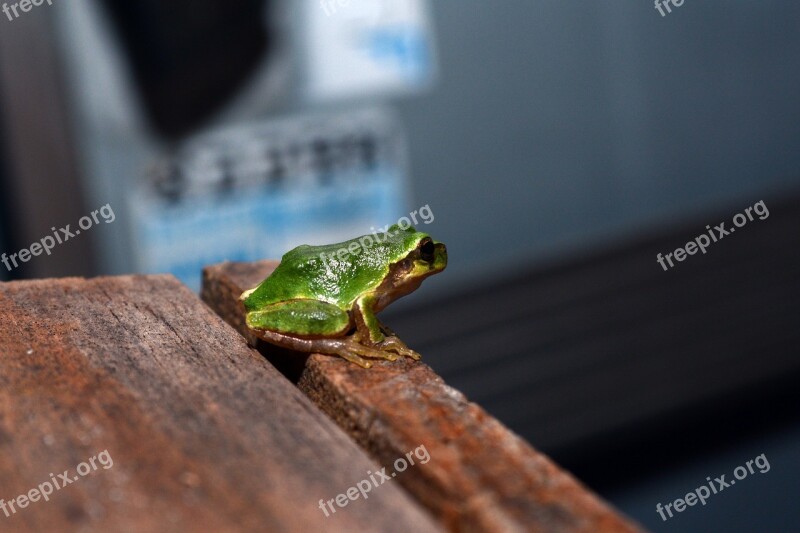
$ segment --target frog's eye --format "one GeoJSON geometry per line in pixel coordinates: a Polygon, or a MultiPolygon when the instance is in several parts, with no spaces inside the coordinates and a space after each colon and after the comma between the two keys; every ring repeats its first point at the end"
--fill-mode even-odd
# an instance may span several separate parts
{"type": "Polygon", "coordinates": [[[422,245],[420,249],[420,256],[422,260],[430,263],[434,261],[434,256],[435,246],[431,240],[426,240],[422,245]]]}

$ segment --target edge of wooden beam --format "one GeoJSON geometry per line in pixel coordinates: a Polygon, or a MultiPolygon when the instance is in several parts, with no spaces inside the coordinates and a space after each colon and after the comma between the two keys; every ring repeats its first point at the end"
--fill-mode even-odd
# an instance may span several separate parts
{"type": "Polygon", "coordinates": [[[135,276],[0,282],[0,497],[18,503],[0,511],[0,530],[187,531],[329,531],[398,530],[436,532],[441,525],[396,483],[369,491],[367,502],[349,492],[377,465],[313,403],[172,275],[135,276]],[[66,468],[87,478],[53,492],[49,502],[29,498],[30,508],[19,499],[66,468]],[[106,449],[114,468],[84,475],[77,465],[106,449]],[[325,512],[320,501],[344,499],[345,509],[335,505],[325,512]]]}
{"type": "Polygon", "coordinates": [[[396,362],[376,362],[372,369],[364,370],[339,358],[315,354],[300,354],[277,348],[256,338],[244,325],[244,308],[238,298],[241,292],[256,285],[276,267],[275,260],[255,263],[225,263],[204,269],[202,299],[299,386],[301,390],[382,465],[389,465],[409,451],[424,446],[430,457],[429,462],[410,467],[397,480],[451,530],[513,531],[518,530],[589,532],[640,532],[640,527],[621,515],[545,456],[446,383],[425,364],[404,359],[396,362]]]}

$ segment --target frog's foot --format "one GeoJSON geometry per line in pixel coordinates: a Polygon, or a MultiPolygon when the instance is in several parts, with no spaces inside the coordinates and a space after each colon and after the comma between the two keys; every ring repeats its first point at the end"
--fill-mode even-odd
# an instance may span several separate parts
{"type": "Polygon", "coordinates": [[[355,333],[347,337],[327,339],[315,339],[301,338],[272,331],[255,329],[254,331],[258,337],[268,342],[291,349],[304,352],[339,356],[364,368],[370,368],[373,363],[368,359],[380,359],[394,361],[398,359],[398,353],[382,349],[378,346],[368,346],[363,344],[359,334],[355,333]]]}
{"type": "Polygon", "coordinates": [[[371,368],[372,364],[371,362],[367,360],[347,349],[345,349],[329,354],[330,355],[337,355],[348,361],[356,364],[366,369],[371,368]]]}
{"type": "Polygon", "coordinates": [[[282,347],[306,353],[319,353],[329,355],[335,355],[365,368],[370,368],[373,364],[362,357],[387,358],[378,350],[369,350],[350,337],[333,339],[315,339],[303,338],[263,329],[253,329],[256,336],[263,340],[282,347]]]}
{"type": "Polygon", "coordinates": [[[392,351],[402,356],[409,357],[415,360],[421,360],[421,355],[407,346],[397,335],[394,331],[383,323],[379,323],[380,329],[385,338],[382,342],[378,343],[381,349],[392,351]]]}
{"type": "Polygon", "coordinates": [[[337,355],[366,368],[371,367],[372,363],[365,359],[384,359],[390,361],[397,361],[398,354],[382,350],[377,347],[366,346],[360,342],[357,336],[352,336],[345,339],[332,341],[328,344],[326,352],[337,355]]]}
{"type": "Polygon", "coordinates": [[[370,339],[368,335],[363,335],[358,330],[349,337],[352,340],[372,349],[378,350],[390,356],[383,356],[388,360],[393,361],[397,359],[397,355],[411,358],[415,360],[421,360],[421,355],[407,346],[392,330],[381,324],[380,328],[383,335],[383,339],[377,342],[370,339]]]}
{"type": "Polygon", "coordinates": [[[399,357],[398,353],[384,349],[379,346],[369,346],[362,343],[358,334],[355,334],[342,339],[336,339],[322,340],[318,341],[320,352],[339,356],[347,360],[355,363],[365,368],[369,368],[373,364],[366,359],[382,359],[390,361],[396,361],[399,357]]]}
{"type": "Polygon", "coordinates": [[[405,343],[396,336],[392,335],[393,336],[387,336],[379,345],[380,350],[388,352],[393,352],[399,355],[411,358],[415,360],[421,360],[421,355],[408,347],[405,343]]]}

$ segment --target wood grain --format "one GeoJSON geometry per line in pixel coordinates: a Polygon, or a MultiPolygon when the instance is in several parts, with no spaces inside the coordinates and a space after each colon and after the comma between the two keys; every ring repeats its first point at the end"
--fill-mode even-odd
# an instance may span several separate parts
{"type": "Polygon", "coordinates": [[[365,531],[369,530],[436,531],[440,526],[395,483],[387,483],[326,519],[317,502],[337,497],[378,466],[310,401],[190,292],[170,276],[133,277],[49,280],[0,284],[0,498],[9,501],[68,469],[74,475],[77,465],[107,449],[114,466],[96,470],[51,495],[49,502],[37,501],[7,517],[0,509],[0,531],[365,531]]]}
{"type": "Polygon", "coordinates": [[[242,291],[253,287],[273,270],[277,262],[267,261],[256,263],[228,263],[205,268],[202,298],[289,377],[322,409],[383,465],[390,465],[408,451],[424,445],[431,458],[427,464],[410,467],[396,479],[450,529],[456,531],[555,531],[616,532],[637,531],[638,527],[620,515],[551,461],[444,382],[426,364],[405,360],[394,362],[377,362],[372,369],[364,370],[339,358],[315,354],[309,356],[280,349],[258,340],[244,325],[244,310],[238,298],[242,291]]]}

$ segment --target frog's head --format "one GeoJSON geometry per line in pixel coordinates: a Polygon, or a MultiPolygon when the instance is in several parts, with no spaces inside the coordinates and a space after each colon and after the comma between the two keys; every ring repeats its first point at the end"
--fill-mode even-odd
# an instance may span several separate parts
{"type": "Polygon", "coordinates": [[[387,239],[394,249],[394,257],[389,267],[388,274],[378,289],[379,297],[377,305],[378,310],[383,308],[391,302],[416,290],[425,278],[443,271],[447,265],[447,252],[445,244],[433,240],[428,234],[416,231],[413,227],[403,228],[394,224],[387,232],[387,239]]]}

